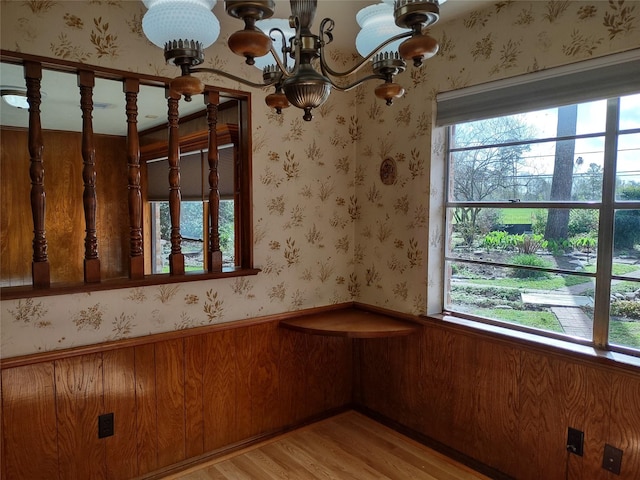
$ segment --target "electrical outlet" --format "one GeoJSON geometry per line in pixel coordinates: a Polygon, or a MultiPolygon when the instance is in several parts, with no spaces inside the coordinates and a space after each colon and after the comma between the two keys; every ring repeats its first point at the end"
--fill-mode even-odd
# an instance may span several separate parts
{"type": "Polygon", "coordinates": [[[607,470],[615,474],[619,475],[621,470],[621,464],[623,451],[619,449],[608,444],[605,444],[604,452],[603,461],[602,467],[607,470]]]}
{"type": "Polygon", "coordinates": [[[114,435],[114,413],[110,413],[106,414],[98,416],[98,439],[109,437],[114,435]]]}
{"type": "Polygon", "coordinates": [[[583,456],[583,452],[584,434],[582,431],[569,427],[568,430],[566,447],[569,452],[579,456],[583,456]]]}

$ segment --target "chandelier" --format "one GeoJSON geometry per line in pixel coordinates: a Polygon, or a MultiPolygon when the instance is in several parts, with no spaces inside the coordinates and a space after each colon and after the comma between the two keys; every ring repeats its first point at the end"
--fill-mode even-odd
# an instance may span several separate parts
{"type": "Polygon", "coordinates": [[[334,20],[326,18],[321,22],[318,36],[311,29],[317,7],[317,0],[290,0],[291,14],[288,21],[289,29],[277,27],[264,31],[275,12],[275,0],[228,0],[224,1],[227,15],[244,21],[244,29],[235,32],[228,38],[228,47],[235,53],[246,58],[247,65],[254,65],[257,58],[269,55],[272,62],[263,67],[263,83],[257,83],[215,68],[198,67],[204,62],[204,49],[215,42],[220,32],[220,25],[212,10],[217,0],[142,0],[148,9],[142,20],[144,33],[151,42],[164,49],[165,58],[168,64],[180,67],[182,75],[170,81],[170,89],[190,102],[191,96],[203,92],[205,84],[193,73],[212,73],[255,88],[273,87],[275,91],[265,97],[266,104],[278,113],[291,104],[305,111],[303,117],[307,122],[313,118],[312,111],[327,100],[332,90],[347,91],[369,80],[383,80],[375,89],[375,94],[389,105],[404,94],[404,89],[393,81],[395,76],[405,70],[407,60],[417,67],[438,52],[438,42],[424,32],[425,28],[437,22],[439,18],[439,0],[394,0],[384,0],[379,4],[368,6],[358,13],[357,19],[362,29],[358,35],[356,46],[363,59],[347,71],[338,72],[328,64],[324,48],[333,41],[334,20]],[[371,59],[373,72],[348,84],[344,79],[359,72],[371,59]],[[396,47],[398,51],[389,51],[388,47],[396,47]]]}

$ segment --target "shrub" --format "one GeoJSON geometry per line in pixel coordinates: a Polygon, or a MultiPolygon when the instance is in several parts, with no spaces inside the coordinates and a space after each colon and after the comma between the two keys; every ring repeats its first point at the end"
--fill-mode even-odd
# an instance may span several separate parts
{"type": "Polygon", "coordinates": [[[580,209],[574,209],[570,211],[568,229],[568,234],[570,237],[577,236],[586,234],[590,236],[597,235],[598,229],[598,210],[580,209]]]}
{"type": "Polygon", "coordinates": [[[613,316],[619,316],[637,320],[640,320],[640,302],[624,300],[622,300],[611,303],[610,314],[613,316]]]}
{"type": "MultiPolygon", "coordinates": [[[[633,249],[636,244],[640,243],[640,210],[621,210],[615,213],[614,222],[614,249],[633,249]]],[[[629,185],[622,188],[619,195],[622,200],[640,200],[640,185],[629,185]]]]}
{"type": "Polygon", "coordinates": [[[523,234],[519,235],[513,235],[513,244],[517,249],[519,253],[526,254],[533,254],[541,248],[546,248],[547,242],[542,235],[536,234],[523,234]]]}
{"type": "Polygon", "coordinates": [[[541,209],[536,209],[532,215],[532,230],[534,234],[543,235],[546,229],[548,214],[547,210],[541,209]]]}
{"type": "Polygon", "coordinates": [[[570,240],[563,239],[551,239],[547,241],[547,250],[554,255],[559,255],[573,250],[573,246],[570,240]]]}
{"type": "Polygon", "coordinates": [[[510,244],[510,236],[507,232],[503,231],[491,231],[483,237],[482,245],[487,251],[492,250],[503,250],[507,248],[510,244]]]}
{"type": "Polygon", "coordinates": [[[585,253],[593,253],[597,246],[597,238],[592,237],[590,234],[583,234],[572,238],[570,241],[571,245],[577,250],[579,250],[585,253]]]}
{"type": "MultiPolygon", "coordinates": [[[[516,265],[532,267],[550,267],[551,264],[538,256],[531,254],[520,254],[515,256],[511,259],[512,263],[516,265]]],[[[516,269],[514,268],[511,273],[511,276],[518,278],[535,279],[548,278],[550,275],[546,272],[537,270],[521,269],[516,269]]]]}
{"type": "Polygon", "coordinates": [[[640,210],[623,210],[616,212],[614,219],[614,247],[616,250],[623,249],[633,249],[636,244],[640,243],[640,210]]]}

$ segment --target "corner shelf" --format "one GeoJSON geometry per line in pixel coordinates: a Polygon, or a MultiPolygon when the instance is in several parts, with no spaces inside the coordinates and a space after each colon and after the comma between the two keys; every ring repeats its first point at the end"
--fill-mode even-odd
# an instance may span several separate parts
{"type": "Polygon", "coordinates": [[[281,321],[279,325],[284,328],[309,334],[316,335],[335,336],[353,338],[374,338],[393,337],[410,335],[418,330],[418,324],[398,319],[390,316],[357,309],[341,309],[298,317],[281,321]]]}

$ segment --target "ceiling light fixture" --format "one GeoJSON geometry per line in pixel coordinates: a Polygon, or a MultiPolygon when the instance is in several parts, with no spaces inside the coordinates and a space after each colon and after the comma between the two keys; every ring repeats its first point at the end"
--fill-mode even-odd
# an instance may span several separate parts
{"type": "Polygon", "coordinates": [[[23,87],[2,87],[0,90],[0,94],[3,100],[9,105],[16,108],[23,109],[29,109],[29,103],[27,98],[26,89],[23,87]]]}
{"type": "Polygon", "coordinates": [[[325,48],[333,39],[334,20],[326,17],[320,24],[319,35],[312,34],[311,29],[317,7],[317,0],[290,0],[291,10],[289,22],[293,35],[276,26],[266,33],[257,26],[274,15],[275,0],[225,0],[225,9],[230,16],[244,21],[245,28],[234,33],[228,38],[228,46],[235,53],[245,57],[247,64],[254,65],[256,58],[271,54],[275,63],[265,66],[263,72],[263,83],[256,83],[218,69],[198,67],[204,60],[204,49],[214,43],[220,32],[219,22],[211,11],[217,0],[142,0],[148,9],[143,19],[143,30],[151,42],[164,49],[166,62],[180,67],[182,75],[172,80],[170,88],[188,101],[192,95],[200,93],[205,89],[202,81],[190,74],[199,72],[216,74],[252,87],[274,87],[276,91],[266,97],[266,103],[278,113],[291,104],[304,111],[304,120],[312,120],[312,109],[320,106],[327,100],[332,89],[347,91],[369,80],[384,80],[375,90],[376,95],[389,105],[404,93],[404,89],[393,81],[394,76],[406,69],[406,61],[412,60],[415,67],[438,52],[437,40],[424,33],[425,28],[437,22],[439,18],[439,0],[395,0],[392,8],[390,0],[383,0],[382,21],[379,14],[361,14],[368,20],[360,26],[368,31],[370,40],[377,39],[380,43],[372,48],[368,42],[361,53],[364,58],[349,70],[342,72],[334,71],[327,63],[325,48]],[[346,85],[335,80],[353,75],[358,71],[372,59],[373,73],[346,85]],[[396,52],[381,51],[386,47],[402,40],[396,52]],[[277,39],[281,48],[280,54],[272,44],[277,39]],[[292,67],[287,59],[293,59],[292,67]]]}

